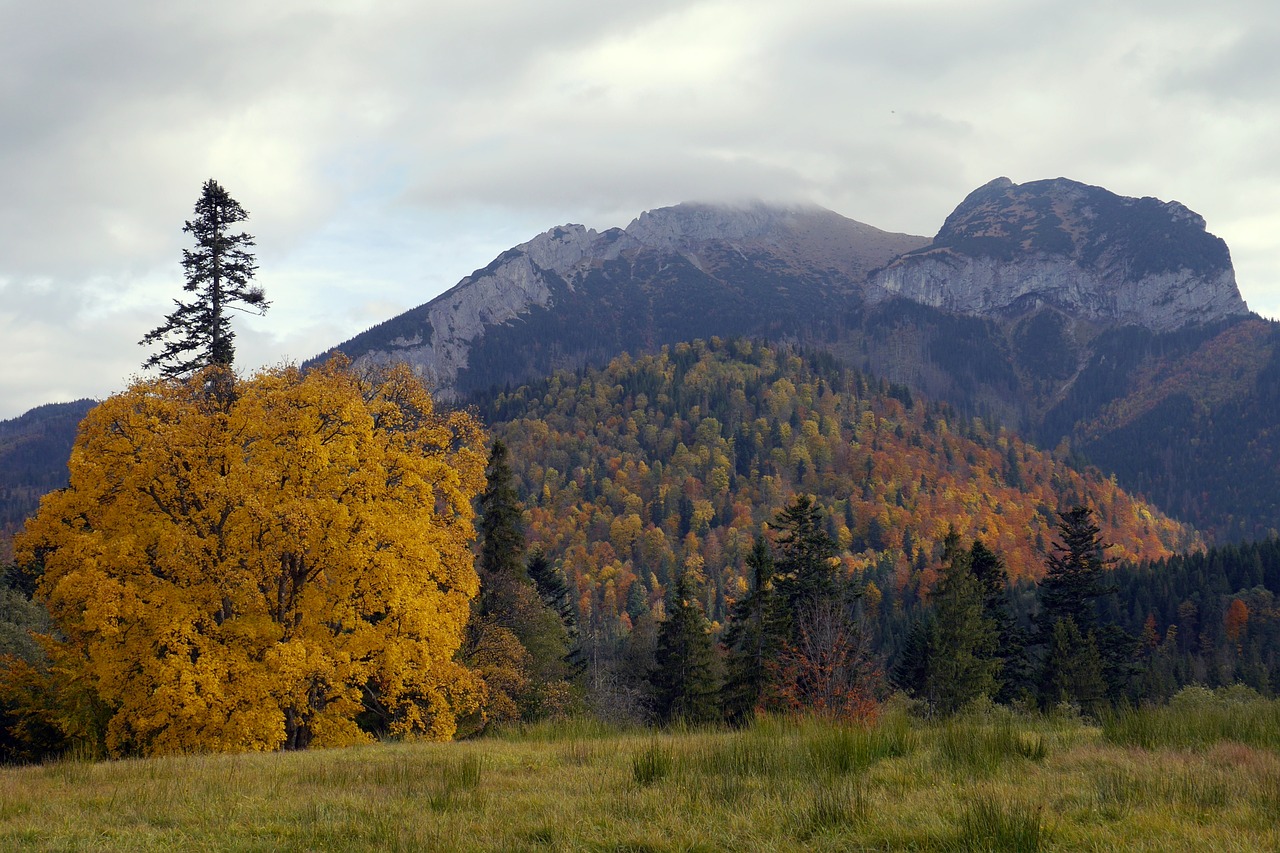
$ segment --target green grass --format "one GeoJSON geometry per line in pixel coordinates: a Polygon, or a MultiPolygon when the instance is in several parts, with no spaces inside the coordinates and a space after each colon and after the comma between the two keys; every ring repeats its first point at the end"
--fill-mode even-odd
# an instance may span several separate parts
{"type": "Polygon", "coordinates": [[[807,719],[769,718],[743,730],[620,731],[581,721],[509,731],[499,737],[455,744],[394,744],[293,754],[198,756],[96,763],[69,759],[40,766],[0,769],[0,850],[568,850],[593,851],[798,850],[1148,850],[1152,851],[1280,849],[1280,754],[1259,718],[1272,703],[1253,697],[1231,727],[1187,699],[1160,711],[1128,712],[1098,728],[1070,718],[1026,716],[987,706],[948,721],[921,722],[890,706],[878,724],[867,727],[807,719]],[[1144,747],[1130,734],[1140,714],[1165,714],[1158,725],[1146,719],[1138,731],[1165,731],[1165,740],[1144,747]]]}

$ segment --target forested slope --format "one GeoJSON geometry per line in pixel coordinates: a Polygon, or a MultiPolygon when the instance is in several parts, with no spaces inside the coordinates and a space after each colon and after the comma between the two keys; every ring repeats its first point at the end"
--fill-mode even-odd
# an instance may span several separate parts
{"type": "Polygon", "coordinates": [[[838,365],[828,356],[738,341],[714,340],[665,348],[655,356],[617,358],[604,370],[564,374],[499,396],[480,412],[507,446],[527,511],[530,542],[559,562],[579,593],[584,628],[595,637],[624,636],[635,619],[660,609],[677,567],[692,567],[706,577],[707,614],[723,622],[727,605],[746,589],[741,567],[755,537],[797,492],[814,495],[850,574],[874,568],[908,598],[931,585],[937,547],[950,526],[967,540],[978,537],[1003,555],[1014,578],[1038,577],[1059,509],[1083,502],[1094,509],[1116,558],[1157,559],[1198,543],[1195,533],[1127,495],[1095,470],[1081,473],[1003,431],[992,432],[982,421],[957,422],[950,409],[916,400],[903,388],[887,386],[838,365]]]}

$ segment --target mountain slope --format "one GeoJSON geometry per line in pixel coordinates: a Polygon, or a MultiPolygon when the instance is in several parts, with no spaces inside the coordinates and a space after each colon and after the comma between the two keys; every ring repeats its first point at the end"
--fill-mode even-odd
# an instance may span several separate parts
{"type": "Polygon", "coordinates": [[[756,535],[796,493],[812,494],[823,509],[847,571],[887,574],[908,599],[930,584],[940,542],[951,525],[967,540],[977,535],[1005,555],[1013,577],[1039,577],[1059,509],[1083,501],[1094,507],[1116,558],[1153,558],[1197,544],[1195,533],[1129,496],[1094,469],[1083,473],[1003,432],[993,433],[949,409],[913,400],[905,388],[890,388],[842,368],[828,356],[744,342],[712,341],[666,347],[652,356],[621,356],[604,369],[564,374],[500,395],[480,411],[508,447],[519,488],[527,504],[530,541],[558,560],[579,589],[581,612],[602,635],[617,636],[631,621],[656,606],[679,569],[694,569],[708,578],[708,612],[717,619],[744,588],[743,561],[756,535]]]}
{"type": "Polygon", "coordinates": [[[10,560],[9,538],[37,508],[42,495],[67,484],[67,463],[80,420],[96,403],[90,400],[81,400],[70,403],[46,405],[33,409],[17,418],[0,422],[0,560],[10,560]]]}
{"type": "Polygon", "coordinates": [[[560,226],[508,251],[433,301],[369,330],[336,347],[358,362],[408,361],[446,399],[480,389],[536,378],[559,368],[602,363],[622,351],[648,351],[659,345],[698,337],[748,335],[774,338],[802,335],[851,302],[860,301],[867,273],[903,252],[927,244],[926,238],[885,232],[816,207],[785,208],[760,205],[738,208],[688,204],[644,213],[627,228],[598,233],[578,225],[560,226]]]}

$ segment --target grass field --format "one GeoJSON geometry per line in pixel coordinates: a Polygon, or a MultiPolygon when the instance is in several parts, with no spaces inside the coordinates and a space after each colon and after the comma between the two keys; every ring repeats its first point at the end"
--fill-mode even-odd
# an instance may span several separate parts
{"type": "Polygon", "coordinates": [[[113,850],[552,850],[645,851],[742,850],[1280,850],[1280,704],[1259,700],[1225,703],[1209,697],[1162,711],[1128,712],[1093,726],[1071,718],[1024,716],[990,707],[947,722],[924,723],[891,708],[874,728],[851,727],[811,720],[766,719],[745,731],[612,732],[586,722],[538,727],[496,738],[453,744],[394,744],[307,753],[183,757],[99,763],[71,760],[0,771],[0,849],[113,850]]]}

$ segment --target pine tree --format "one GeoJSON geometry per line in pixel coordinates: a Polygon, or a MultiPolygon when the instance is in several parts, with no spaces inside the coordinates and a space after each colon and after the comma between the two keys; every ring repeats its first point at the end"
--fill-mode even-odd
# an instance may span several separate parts
{"type": "MultiPolygon", "coordinates": [[[[534,549],[530,554],[526,563],[526,570],[545,606],[559,617],[564,630],[564,642],[567,650],[561,658],[568,670],[566,677],[570,680],[576,679],[586,670],[586,659],[580,636],[575,606],[566,580],[562,571],[553,564],[540,549],[534,549]]],[[[633,585],[632,589],[639,589],[638,585],[633,585]]]]}
{"type": "Polygon", "coordinates": [[[480,618],[512,629],[518,621],[530,582],[524,564],[525,540],[521,505],[517,494],[505,444],[496,440],[492,446],[486,473],[486,487],[478,501],[480,552],[478,568],[481,580],[481,590],[478,602],[478,614],[480,618]]]}
{"type": "Polygon", "coordinates": [[[1088,507],[1076,506],[1060,515],[1058,530],[1060,540],[1049,557],[1046,574],[1039,587],[1040,612],[1039,617],[1040,643],[1048,647],[1040,675],[1040,697],[1044,704],[1068,701],[1093,709],[1106,697],[1117,700],[1123,697],[1135,675],[1130,659],[1136,650],[1137,640],[1116,626],[1098,631],[1097,600],[1115,592],[1117,587],[1106,582],[1104,574],[1109,561],[1103,554],[1107,547],[1088,507]]]}
{"type": "Polygon", "coordinates": [[[951,531],[944,542],[944,565],[933,599],[932,626],[924,692],[931,705],[944,714],[953,713],[975,698],[993,695],[999,687],[998,678],[1003,662],[998,656],[996,622],[985,613],[984,584],[973,572],[970,554],[960,548],[958,535],[951,531]]]}
{"type": "Polygon", "coordinates": [[[1087,634],[1096,626],[1096,600],[1116,590],[1104,582],[1104,570],[1110,562],[1103,553],[1109,546],[1103,542],[1099,528],[1092,518],[1092,510],[1083,506],[1077,506],[1060,515],[1058,527],[1060,542],[1054,544],[1054,553],[1049,556],[1046,574],[1040,585],[1041,627],[1047,637],[1055,623],[1063,618],[1071,618],[1082,633],[1087,634]]]}
{"type": "Polygon", "coordinates": [[[1093,631],[1083,635],[1071,617],[1057,620],[1054,624],[1042,678],[1042,696],[1044,704],[1049,707],[1064,702],[1074,703],[1087,711],[1098,710],[1108,689],[1103,676],[1103,663],[1093,631]]]}
{"type": "Polygon", "coordinates": [[[195,206],[196,219],[185,222],[183,232],[193,234],[197,247],[184,250],[182,263],[186,280],[183,290],[195,296],[189,301],[175,300],[176,311],[166,316],[164,323],[144,336],[140,345],[162,344],[162,350],[143,361],[144,369],[157,367],[165,378],[184,378],[203,368],[218,365],[228,369],[234,361],[234,333],[230,327],[228,311],[233,309],[265,313],[270,304],[265,299],[262,289],[250,283],[257,269],[253,255],[248,249],[254,245],[254,238],[246,233],[229,233],[230,228],[248,217],[247,211],[211,178],[203,186],[202,194],[195,206]]]}
{"type": "Polygon", "coordinates": [[[998,656],[1002,659],[1001,686],[995,697],[997,701],[1008,703],[1032,688],[1026,647],[1028,638],[1015,617],[1009,595],[1009,583],[1007,571],[1003,558],[984,544],[981,539],[975,539],[969,551],[970,569],[983,587],[984,613],[994,623],[998,656]]]}
{"type": "Polygon", "coordinates": [[[774,569],[773,558],[766,540],[761,534],[757,539],[746,561],[750,586],[746,595],[734,604],[723,639],[727,652],[726,679],[722,694],[722,702],[726,720],[735,725],[747,723],[766,695],[769,679],[769,663],[776,655],[779,640],[769,625],[777,604],[772,583],[774,569]]]}
{"type": "MultiPolygon", "coordinates": [[[[478,566],[480,589],[472,618],[468,659],[484,673],[492,698],[492,720],[508,719],[513,707],[526,720],[567,711],[569,680],[575,674],[569,661],[570,639],[567,625],[535,586],[523,561],[526,546],[521,505],[515,486],[505,444],[496,440],[491,450],[486,473],[486,487],[478,499],[480,552],[478,566]],[[503,695],[514,688],[519,693],[503,695]]],[[[544,583],[549,583],[553,570],[538,563],[537,568],[544,583]]]]}
{"type": "Polygon", "coordinates": [[[719,718],[717,665],[710,624],[699,602],[693,573],[685,570],[679,578],[667,618],[661,625],[658,636],[654,670],[651,677],[655,714],[661,723],[679,721],[694,724],[709,722],[719,718]]]}
{"type": "Polygon", "coordinates": [[[794,621],[794,615],[821,601],[836,598],[838,591],[837,579],[832,560],[836,553],[836,545],[826,533],[821,512],[808,495],[800,495],[776,516],[775,525],[781,532],[778,541],[780,552],[776,562],[776,586],[781,603],[794,621]]]}

